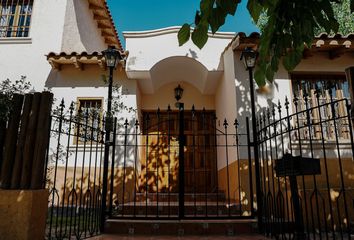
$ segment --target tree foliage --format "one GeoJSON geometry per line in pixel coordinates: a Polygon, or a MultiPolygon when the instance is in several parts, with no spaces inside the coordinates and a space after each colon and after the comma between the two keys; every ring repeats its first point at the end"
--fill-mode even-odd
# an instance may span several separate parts
{"type": "Polygon", "coordinates": [[[0,121],[6,120],[7,119],[11,109],[11,102],[13,95],[13,94],[17,93],[22,94],[27,93],[31,86],[30,82],[27,81],[25,76],[23,76],[18,80],[12,82],[8,79],[4,80],[0,82],[0,121]]]}
{"type": "MultiPolygon", "coordinates": [[[[255,79],[259,86],[265,86],[266,80],[273,81],[274,75],[277,71],[281,60],[284,67],[289,71],[293,70],[302,59],[302,55],[305,45],[310,45],[318,32],[319,31],[324,31],[328,33],[335,33],[341,30],[338,18],[342,8],[346,6],[350,8],[349,13],[342,15],[346,17],[351,15],[354,10],[354,0],[248,0],[247,7],[253,20],[257,23],[260,18],[264,23],[259,48],[259,57],[255,74],[255,79]],[[336,15],[335,13],[336,7],[338,10],[336,15]]],[[[210,29],[213,34],[224,24],[227,16],[235,14],[237,7],[241,0],[200,0],[200,9],[196,13],[193,30],[189,24],[184,24],[180,30],[178,36],[180,46],[187,42],[191,37],[194,44],[200,48],[204,46],[208,39],[208,30],[210,29]]]]}

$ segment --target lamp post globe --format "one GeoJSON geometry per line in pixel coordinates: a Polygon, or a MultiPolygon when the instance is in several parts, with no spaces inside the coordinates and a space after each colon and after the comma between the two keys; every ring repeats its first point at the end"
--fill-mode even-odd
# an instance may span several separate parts
{"type": "Polygon", "coordinates": [[[250,47],[246,47],[244,51],[243,51],[241,56],[241,60],[244,59],[244,62],[246,69],[254,69],[258,55],[258,53],[250,47]]]}
{"type": "Polygon", "coordinates": [[[106,50],[102,51],[103,56],[105,57],[107,67],[111,68],[111,67],[115,68],[120,60],[122,59],[122,57],[119,51],[113,46],[109,46],[106,50]]]}

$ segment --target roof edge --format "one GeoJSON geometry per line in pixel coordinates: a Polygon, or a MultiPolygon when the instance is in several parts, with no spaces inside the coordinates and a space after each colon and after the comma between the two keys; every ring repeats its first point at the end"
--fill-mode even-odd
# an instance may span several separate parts
{"type": "MultiPolygon", "coordinates": [[[[178,33],[178,32],[181,28],[181,26],[172,26],[170,27],[162,28],[149,30],[137,31],[124,31],[123,34],[124,38],[139,38],[150,37],[168,34],[173,33],[178,33]]],[[[207,36],[214,38],[231,39],[235,37],[236,33],[234,32],[217,32],[213,35],[211,31],[209,31],[207,36]]]]}

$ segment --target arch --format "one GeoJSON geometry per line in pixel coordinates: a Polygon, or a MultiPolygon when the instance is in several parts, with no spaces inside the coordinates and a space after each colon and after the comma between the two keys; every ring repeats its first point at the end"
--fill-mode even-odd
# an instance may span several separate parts
{"type": "Polygon", "coordinates": [[[174,82],[186,82],[192,85],[198,89],[201,93],[205,93],[205,85],[207,81],[208,77],[208,69],[204,65],[194,58],[192,58],[185,56],[172,56],[164,59],[156,63],[150,70],[150,74],[152,81],[152,85],[155,90],[160,88],[164,85],[174,82]]]}

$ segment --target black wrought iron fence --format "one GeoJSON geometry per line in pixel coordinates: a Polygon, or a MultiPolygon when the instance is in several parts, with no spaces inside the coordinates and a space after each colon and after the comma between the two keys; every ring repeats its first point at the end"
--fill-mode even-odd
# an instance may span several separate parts
{"type": "Polygon", "coordinates": [[[173,111],[169,108],[165,111],[160,110],[147,112],[143,112],[141,119],[131,119],[115,123],[114,140],[114,148],[112,152],[110,187],[110,215],[114,218],[238,218],[253,216],[253,197],[252,175],[253,165],[249,157],[249,141],[245,127],[241,133],[237,121],[230,123],[217,120],[213,111],[199,110],[183,110],[183,115],[178,111],[173,111]]]}
{"type": "Polygon", "coordinates": [[[47,222],[46,239],[81,239],[99,234],[102,201],[101,199],[103,155],[104,151],[104,122],[100,112],[87,110],[83,112],[79,109],[75,109],[73,102],[67,110],[62,100],[61,106],[52,113],[51,139],[48,155],[47,178],[47,187],[50,191],[47,222]]]}
{"type": "Polygon", "coordinates": [[[297,97],[294,98],[293,105],[286,99],[284,107],[280,104],[269,108],[260,115],[257,122],[259,131],[260,174],[263,204],[263,218],[266,234],[285,239],[323,239],[353,239],[354,219],[354,162],[353,158],[354,150],[352,121],[350,114],[350,103],[347,99],[335,100],[330,96],[328,103],[321,103],[319,93],[311,98],[305,95],[303,99],[303,107],[299,108],[299,101],[297,97]]]}

